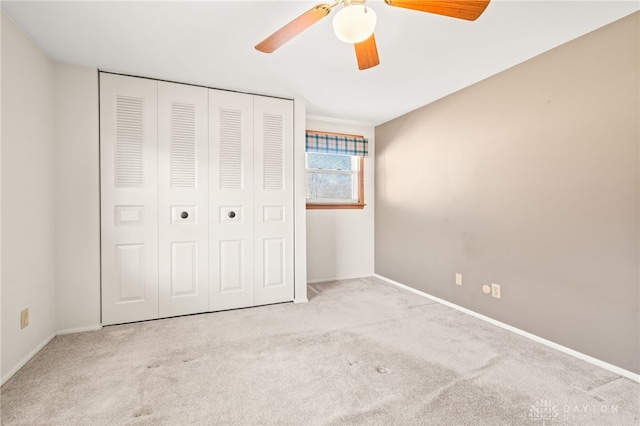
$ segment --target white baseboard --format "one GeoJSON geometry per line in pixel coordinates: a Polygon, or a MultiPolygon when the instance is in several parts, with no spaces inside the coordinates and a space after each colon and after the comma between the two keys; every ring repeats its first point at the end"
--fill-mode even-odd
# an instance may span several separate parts
{"type": "Polygon", "coordinates": [[[378,274],[374,274],[375,277],[396,286],[432,300],[484,321],[512,332],[574,357],[610,371],[640,383],[640,375],[574,350],[543,338],[473,311],[442,299],[392,280],[378,274]]]}
{"type": "Polygon", "coordinates": [[[324,278],[322,279],[309,280],[308,279],[307,284],[314,284],[326,282],[335,281],[338,279],[324,279],[324,278]]]}
{"type": "Polygon", "coordinates": [[[25,365],[56,336],[56,332],[43,340],[39,345],[30,352],[16,365],[8,372],[2,376],[1,383],[3,385],[15,374],[25,365]]]}
{"type": "Polygon", "coordinates": [[[101,324],[97,325],[73,328],[60,330],[56,331],[56,335],[63,335],[76,333],[101,330],[103,328],[101,324]]]}
{"type": "Polygon", "coordinates": [[[365,278],[372,275],[358,275],[356,276],[338,277],[328,278],[324,278],[309,280],[308,279],[307,284],[316,284],[320,283],[336,281],[345,280],[364,278],[365,278]]]}
{"type": "Polygon", "coordinates": [[[69,329],[59,330],[55,332],[55,333],[48,337],[35,348],[24,357],[17,365],[12,368],[9,372],[2,376],[1,381],[1,385],[3,385],[15,374],[25,365],[57,335],[62,335],[82,332],[91,331],[96,331],[102,329],[102,325],[100,323],[99,325],[89,326],[69,329]]]}

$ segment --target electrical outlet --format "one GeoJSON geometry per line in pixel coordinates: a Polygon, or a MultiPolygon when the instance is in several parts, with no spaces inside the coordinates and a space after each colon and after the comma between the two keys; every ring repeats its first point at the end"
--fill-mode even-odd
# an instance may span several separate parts
{"type": "Polygon", "coordinates": [[[491,293],[492,297],[500,299],[501,297],[501,292],[500,285],[495,283],[492,283],[491,286],[491,293]]]}
{"type": "Polygon", "coordinates": [[[29,311],[27,307],[26,309],[22,310],[21,313],[21,329],[23,329],[29,325],[29,311]]]}
{"type": "Polygon", "coordinates": [[[456,273],[455,276],[455,284],[459,286],[462,286],[462,274],[458,273],[456,273]]]}

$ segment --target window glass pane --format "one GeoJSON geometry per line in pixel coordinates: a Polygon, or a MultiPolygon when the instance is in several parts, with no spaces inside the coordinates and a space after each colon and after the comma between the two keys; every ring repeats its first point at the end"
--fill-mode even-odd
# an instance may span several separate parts
{"type": "Polygon", "coordinates": [[[350,174],[320,173],[314,172],[307,172],[308,184],[308,189],[307,198],[310,200],[316,199],[339,200],[349,200],[347,201],[358,200],[354,193],[354,175],[350,174]]]}
{"type": "Polygon", "coordinates": [[[351,156],[347,155],[324,154],[320,153],[307,153],[307,168],[326,170],[336,170],[347,171],[351,170],[352,161],[351,160],[351,156]]]}

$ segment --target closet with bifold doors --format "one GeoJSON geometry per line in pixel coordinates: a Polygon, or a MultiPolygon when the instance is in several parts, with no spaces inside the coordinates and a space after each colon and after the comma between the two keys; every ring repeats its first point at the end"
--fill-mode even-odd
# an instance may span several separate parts
{"type": "Polygon", "coordinates": [[[290,301],[294,299],[293,146],[293,101],[100,72],[102,324],[106,325],[290,301]]]}

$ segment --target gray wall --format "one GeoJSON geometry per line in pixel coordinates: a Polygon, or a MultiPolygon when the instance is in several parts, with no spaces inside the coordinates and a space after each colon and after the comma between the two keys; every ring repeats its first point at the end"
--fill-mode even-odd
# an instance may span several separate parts
{"type": "Polygon", "coordinates": [[[633,372],[640,373],[639,333],[640,197],[639,169],[640,73],[639,40],[640,12],[625,18],[452,95],[376,128],[376,168],[375,265],[376,273],[633,372]],[[499,300],[481,293],[482,284],[500,283],[503,297],[499,300]],[[463,287],[454,285],[455,273],[463,273],[463,287]]]}

